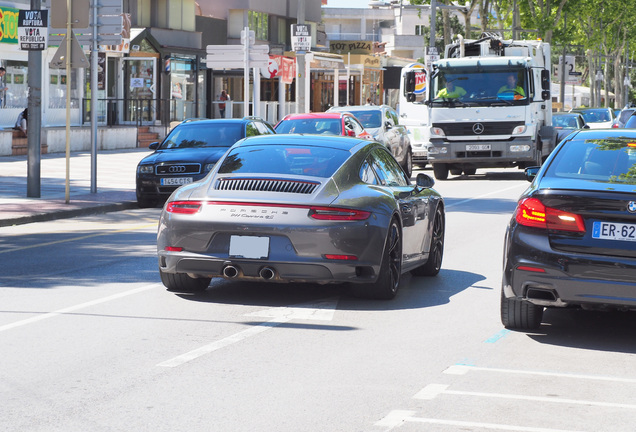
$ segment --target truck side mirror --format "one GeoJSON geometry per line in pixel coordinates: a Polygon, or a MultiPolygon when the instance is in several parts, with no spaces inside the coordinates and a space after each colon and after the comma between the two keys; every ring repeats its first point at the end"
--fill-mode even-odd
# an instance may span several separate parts
{"type": "Polygon", "coordinates": [[[414,93],[416,85],[416,74],[414,71],[410,71],[405,73],[405,91],[407,94],[412,93],[414,93]]]}
{"type": "Polygon", "coordinates": [[[550,73],[549,71],[545,69],[541,71],[541,82],[542,90],[550,90],[550,73]]]}

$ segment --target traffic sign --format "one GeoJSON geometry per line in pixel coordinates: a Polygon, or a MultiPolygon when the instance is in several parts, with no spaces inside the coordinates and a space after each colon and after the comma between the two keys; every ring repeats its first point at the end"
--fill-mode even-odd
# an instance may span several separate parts
{"type": "MultiPolygon", "coordinates": [[[[245,66],[245,48],[241,45],[208,45],[206,49],[207,54],[206,59],[206,64],[209,69],[243,69],[245,66]]],[[[249,67],[267,67],[269,60],[269,45],[253,45],[249,47],[249,67]]]]}
{"type": "MultiPolygon", "coordinates": [[[[71,10],[71,27],[75,28],[88,27],[89,19],[90,0],[70,0],[71,10]]],[[[50,0],[51,22],[51,28],[67,28],[68,11],[67,6],[67,0],[50,0]]]]}
{"type": "MultiPolygon", "coordinates": [[[[90,64],[76,38],[71,33],[71,68],[87,68],[90,64]]],[[[49,65],[53,69],[66,68],[66,57],[67,49],[66,38],[64,38],[49,65]]]]}

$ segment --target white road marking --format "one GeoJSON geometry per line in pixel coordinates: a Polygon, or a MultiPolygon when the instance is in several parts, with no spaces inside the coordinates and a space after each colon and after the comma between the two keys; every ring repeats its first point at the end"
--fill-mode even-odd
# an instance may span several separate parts
{"type": "Polygon", "coordinates": [[[632,409],[636,409],[636,405],[630,404],[590,401],[586,400],[568,399],[553,397],[531,396],[511,394],[476,392],[446,390],[449,385],[435,384],[430,384],[423,389],[414,396],[415,399],[431,400],[442,394],[449,395],[471,396],[485,398],[495,398],[515,400],[526,400],[543,402],[556,403],[579,405],[605,407],[632,409]]]}
{"type": "MultiPolygon", "coordinates": [[[[501,189],[481,195],[477,196],[457,202],[452,204],[446,205],[446,208],[448,208],[460,205],[474,200],[479,199],[496,194],[507,191],[512,189],[516,189],[520,187],[519,185],[515,185],[507,188],[501,189]]],[[[527,186],[524,185],[524,190],[527,186]]]]}
{"type": "Polygon", "coordinates": [[[557,429],[541,428],[533,427],[508,425],[489,423],[473,422],[430,418],[412,417],[413,411],[409,411],[395,410],[390,413],[384,418],[375,424],[375,426],[383,427],[387,427],[386,431],[389,431],[407,422],[433,424],[471,428],[481,428],[495,430],[522,432],[576,432],[557,429]]]}
{"type": "Polygon", "coordinates": [[[338,302],[338,297],[297,305],[293,307],[281,307],[268,309],[247,314],[245,316],[272,318],[273,319],[206,345],[158,364],[159,367],[176,367],[202,356],[213,352],[225,347],[244,340],[250,337],[295,319],[302,320],[317,320],[328,321],[332,319],[338,302]]]}
{"type": "Polygon", "coordinates": [[[606,376],[587,375],[540,371],[521,370],[479,367],[467,365],[457,365],[453,365],[442,372],[446,374],[457,375],[463,375],[472,370],[500,373],[545,376],[567,378],[581,379],[603,381],[627,383],[636,383],[636,379],[606,376]]]}
{"type": "Polygon", "coordinates": [[[12,323],[0,326],[0,332],[12,329],[68,313],[99,304],[107,302],[135,294],[149,290],[154,289],[162,284],[152,284],[120,293],[98,299],[61,309],[51,312],[29,318],[12,323]]]}
{"type": "Polygon", "coordinates": [[[429,384],[424,388],[417,393],[414,397],[416,399],[427,400],[431,400],[435,398],[439,395],[445,392],[449,385],[439,384],[429,384]]]}

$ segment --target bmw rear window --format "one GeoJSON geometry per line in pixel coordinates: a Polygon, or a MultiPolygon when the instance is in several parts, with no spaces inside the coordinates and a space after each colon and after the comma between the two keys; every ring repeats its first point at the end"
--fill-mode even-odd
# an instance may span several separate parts
{"type": "Polygon", "coordinates": [[[265,145],[259,146],[239,147],[233,150],[224,158],[218,172],[224,174],[305,175],[326,178],[331,177],[335,172],[347,159],[350,155],[349,151],[335,148],[304,146],[265,145]]]}
{"type": "Polygon", "coordinates": [[[159,149],[176,149],[191,148],[214,147],[230,147],[237,141],[243,137],[243,124],[239,123],[220,123],[216,124],[192,122],[175,127],[171,133],[166,138],[159,147],[159,149]]]}
{"type": "Polygon", "coordinates": [[[546,173],[546,177],[569,178],[577,178],[610,183],[617,183],[636,184],[636,141],[624,138],[607,138],[605,139],[573,140],[566,143],[553,160],[546,173]]]}

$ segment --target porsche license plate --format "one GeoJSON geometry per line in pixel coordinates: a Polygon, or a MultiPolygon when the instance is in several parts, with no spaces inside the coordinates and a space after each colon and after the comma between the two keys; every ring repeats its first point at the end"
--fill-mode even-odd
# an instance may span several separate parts
{"type": "Polygon", "coordinates": [[[244,258],[249,259],[267,259],[269,252],[269,237],[249,236],[230,235],[230,242],[229,253],[230,257],[244,258]]]}
{"type": "Polygon", "coordinates": [[[592,238],[597,239],[628,241],[636,241],[636,224],[629,224],[597,221],[593,223],[592,238]]]}
{"type": "Polygon", "coordinates": [[[489,144],[479,144],[477,145],[466,145],[466,151],[490,151],[491,149],[491,145],[489,144]]]}
{"type": "Polygon", "coordinates": [[[177,177],[175,178],[161,178],[161,185],[166,186],[178,186],[188,184],[193,182],[193,178],[191,177],[177,177]]]}

